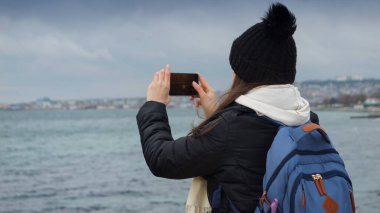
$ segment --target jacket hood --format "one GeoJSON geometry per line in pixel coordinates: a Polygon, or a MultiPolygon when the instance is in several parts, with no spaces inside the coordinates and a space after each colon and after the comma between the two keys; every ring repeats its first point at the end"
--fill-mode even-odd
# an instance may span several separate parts
{"type": "Polygon", "coordinates": [[[260,116],[264,115],[274,120],[281,122],[286,125],[291,126],[295,126],[303,124],[307,122],[310,118],[310,106],[307,100],[301,97],[300,93],[297,87],[290,84],[282,84],[280,85],[269,85],[257,87],[251,90],[246,94],[240,96],[234,101],[240,104],[250,108],[256,111],[256,113],[260,116]]]}

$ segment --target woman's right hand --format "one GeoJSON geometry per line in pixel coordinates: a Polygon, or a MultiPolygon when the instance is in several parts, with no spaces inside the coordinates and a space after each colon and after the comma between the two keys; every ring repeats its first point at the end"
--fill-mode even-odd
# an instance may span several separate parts
{"type": "MultiPolygon", "coordinates": [[[[217,99],[215,91],[206,81],[202,75],[198,72],[197,73],[199,77],[200,85],[198,84],[194,81],[193,80],[192,85],[199,95],[199,100],[196,100],[195,104],[195,108],[196,107],[202,106],[206,119],[216,110],[218,106],[217,99]]],[[[196,99],[195,98],[195,97],[191,95],[190,100],[196,99]]]]}

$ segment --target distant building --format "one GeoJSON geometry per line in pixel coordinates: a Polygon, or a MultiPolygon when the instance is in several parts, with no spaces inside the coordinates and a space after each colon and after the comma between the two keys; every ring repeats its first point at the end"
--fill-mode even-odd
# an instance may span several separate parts
{"type": "Polygon", "coordinates": [[[376,98],[369,98],[363,103],[364,107],[380,107],[380,99],[376,98]]]}
{"type": "Polygon", "coordinates": [[[350,75],[343,75],[341,76],[337,76],[335,80],[338,81],[362,81],[363,79],[363,77],[361,76],[356,75],[352,76],[350,75]]]}
{"type": "Polygon", "coordinates": [[[345,76],[340,78],[340,80],[310,81],[305,81],[298,84],[297,85],[302,95],[313,105],[317,105],[321,103],[326,99],[337,98],[343,95],[356,95],[363,94],[369,96],[380,92],[380,79],[369,79],[357,80],[361,78],[360,77],[345,76]]]}
{"type": "Polygon", "coordinates": [[[4,104],[0,103],[0,110],[4,110],[8,108],[10,106],[8,104],[4,104]]]}
{"type": "Polygon", "coordinates": [[[47,97],[42,97],[44,98],[40,98],[35,101],[35,104],[40,107],[37,108],[44,109],[50,109],[52,107],[52,103],[51,99],[47,97]]]}

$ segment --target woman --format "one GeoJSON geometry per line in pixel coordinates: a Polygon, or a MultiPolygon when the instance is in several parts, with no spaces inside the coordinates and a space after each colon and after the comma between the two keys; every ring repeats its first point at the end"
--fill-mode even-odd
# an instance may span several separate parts
{"type": "Polygon", "coordinates": [[[304,124],[310,119],[310,110],[308,102],[300,96],[298,89],[293,85],[296,73],[296,49],[295,42],[292,36],[296,29],[295,17],[284,5],[278,3],[271,5],[262,21],[254,25],[233,41],[231,49],[229,59],[233,72],[233,82],[231,88],[218,101],[213,88],[206,81],[203,76],[198,73],[201,85],[193,82],[193,86],[199,94],[198,104],[203,108],[206,119],[186,136],[173,140],[165,107],[170,103],[169,89],[170,83],[170,66],[156,73],[153,80],[149,86],[147,94],[147,101],[140,109],[136,117],[139,129],[144,156],[149,168],[155,176],[174,179],[180,179],[201,176],[207,179],[207,192],[209,204],[214,199],[213,193],[219,184],[222,190],[220,205],[213,207],[213,212],[231,212],[233,208],[241,212],[253,212],[262,193],[262,182],[265,171],[266,154],[272,143],[278,127],[271,119],[292,126],[304,124]]]}

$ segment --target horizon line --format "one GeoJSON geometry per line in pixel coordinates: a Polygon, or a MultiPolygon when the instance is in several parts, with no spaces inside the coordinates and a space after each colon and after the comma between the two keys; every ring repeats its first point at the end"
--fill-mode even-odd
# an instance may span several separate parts
{"type": "MultiPolygon", "coordinates": [[[[32,100],[18,101],[10,102],[6,102],[0,101],[0,105],[7,105],[18,104],[35,102],[39,100],[40,99],[48,98],[49,100],[56,101],[75,101],[86,100],[107,99],[140,99],[146,97],[144,96],[138,96],[110,97],[112,96],[104,97],[95,97],[75,98],[52,98],[48,96],[43,96],[43,95],[39,97],[36,97],[32,100]]],[[[306,80],[298,82],[297,81],[292,84],[300,84],[306,82],[327,82],[331,81],[340,82],[361,81],[372,80],[379,80],[380,82],[380,78],[373,77],[371,78],[364,78],[360,76],[354,76],[349,75],[345,76],[339,76],[335,77],[335,79],[327,79],[323,80],[319,79],[310,80],[306,80]],[[342,80],[337,79],[339,77],[348,77],[348,79],[342,80]],[[354,79],[353,77],[357,77],[359,79],[354,79]]],[[[217,95],[227,91],[228,89],[221,90],[219,89],[217,90],[216,91],[217,95]]],[[[183,96],[170,96],[173,97],[185,97],[183,96]]]]}

